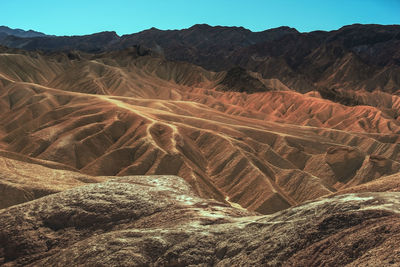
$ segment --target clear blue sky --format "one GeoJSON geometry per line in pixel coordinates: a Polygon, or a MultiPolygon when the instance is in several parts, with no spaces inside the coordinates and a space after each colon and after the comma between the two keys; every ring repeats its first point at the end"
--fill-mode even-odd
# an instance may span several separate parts
{"type": "Polygon", "coordinates": [[[97,0],[0,0],[1,8],[0,25],[4,25],[14,28],[31,29],[54,35],[77,35],[88,34],[101,31],[114,30],[120,35],[136,32],[153,27],[161,29],[177,29],[188,28],[194,24],[205,23],[212,25],[241,26],[256,31],[286,25],[304,32],[315,30],[330,30],[337,29],[344,25],[356,23],[400,24],[400,0],[250,0],[244,1],[234,0],[97,0]]]}

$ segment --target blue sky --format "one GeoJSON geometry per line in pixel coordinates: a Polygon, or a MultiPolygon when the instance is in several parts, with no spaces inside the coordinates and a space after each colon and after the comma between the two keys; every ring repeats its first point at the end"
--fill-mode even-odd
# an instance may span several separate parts
{"type": "Polygon", "coordinates": [[[0,17],[0,25],[4,25],[14,28],[31,29],[54,35],[77,35],[88,34],[101,31],[115,31],[120,35],[136,32],[153,27],[161,29],[178,29],[187,28],[195,24],[204,23],[212,25],[241,26],[255,31],[259,31],[283,25],[293,27],[303,32],[315,30],[330,30],[337,29],[344,25],[356,23],[400,24],[400,0],[263,0],[249,0],[245,1],[233,0],[116,0],[109,1],[103,0],[68,0],[63,1],[51,0],[0,0],[2,13],[0,17]]]}

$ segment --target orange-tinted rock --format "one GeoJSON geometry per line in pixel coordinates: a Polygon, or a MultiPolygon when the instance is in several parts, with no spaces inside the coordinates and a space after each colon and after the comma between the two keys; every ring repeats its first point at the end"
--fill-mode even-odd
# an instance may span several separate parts
{"type": "Polygon", "coordinates": [[[223,201],[227,197],[233,202],[249,210],[269,213],[349,187],[356,186],[398,171],[400,151],[398,145],[400,126],[396,116],[400,103],[399,97],[382,92],[335,90],[344,97],[354,99],[365,105],[347,106],[311,94],[305,95],[293,91],[280,81],[263,78],[257,74],[245,71],[242,82],[251,76],[272,90],[253,94],[217,90],[226,72],[211,72],[189,63],[169,61],[152,54],[140,53],[137,48],[98,54],[79,53],[79,57],[59,53],[43,55],[15,50],[0,54],[0,78],[4,80],[0,102],[0,148],[26,157],[62,164],[68,168],[89,175],[139,175],[166,174],[179,175],[192,185],[199,196],[223,201]],[[377,167],[370,161],[361,159],[370,155],[386,157],[392,168],[377,167]],[[331,147],[345,147],[348,151],[325,152],[331,147]]]}

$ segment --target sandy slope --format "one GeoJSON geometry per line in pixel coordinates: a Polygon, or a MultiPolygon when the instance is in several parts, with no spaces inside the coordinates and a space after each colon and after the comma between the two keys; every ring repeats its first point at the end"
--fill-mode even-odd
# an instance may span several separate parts
{"type": "Polygon", "coordinates": [[[1,152],[0,161],[0,208],[5,208],[14,205],[33,200],[42,197],[46,195],[56,193],[74,187],[83,185],[89,183],[104,181],[104,178],[98,177],[93,177],[81,174],[77,172],[65,170],[65,166],[59,165],[51,162],[36,160],[19,156],[13,158],[13,154],[1,152]]]}
{"type": "Polygon", "coordinates": [[[351,186],[355,186],[398,171],[400,159],[398,139],[400,123],[395,112],[399,104],[399,97],[382,93],[382,102],[369,93],[357,94],[368,106],[346,106],[320,98],[317,93],[304,95],[291,91],[275,91],[252,94],[216,91],[225,73],[213,73],[187,63],[171,62],[152,56],[138,56],[133,49],[120,54],[84,55],[79,59],[70,59],[62,54],[47,56],[42,55],[0,54],[0,121],[1,145],[4,150],[38,159],[61,163],[86,175],[136,175],[171,174],[183,177],[198,195],[223,201],[227,199],[246,208],[263,213],[271,213],[351,186]]]}

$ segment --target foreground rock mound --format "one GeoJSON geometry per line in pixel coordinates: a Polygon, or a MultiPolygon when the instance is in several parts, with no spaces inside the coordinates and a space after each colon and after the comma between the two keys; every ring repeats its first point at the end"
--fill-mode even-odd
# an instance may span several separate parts
{"type": "Polygon", "coordinates": [[[400,193],[367,193],[342,195],[299,206],[268,216],[261,216],[214,201],[197,198],[183,179],[175,176],[132,176],[118,178],[105,183],[93,184],[72,189],[0,211],[0,264],[7,266],[35,265],[48,266],[84,265],[89,266],[145,266],[185,266],[189,265],[246,266],[266,265],[273,266],[334,266],[341,265],[356,266],[370,264],[381,266],[399,263],[398,243],[400,239],[400,193]]]}

